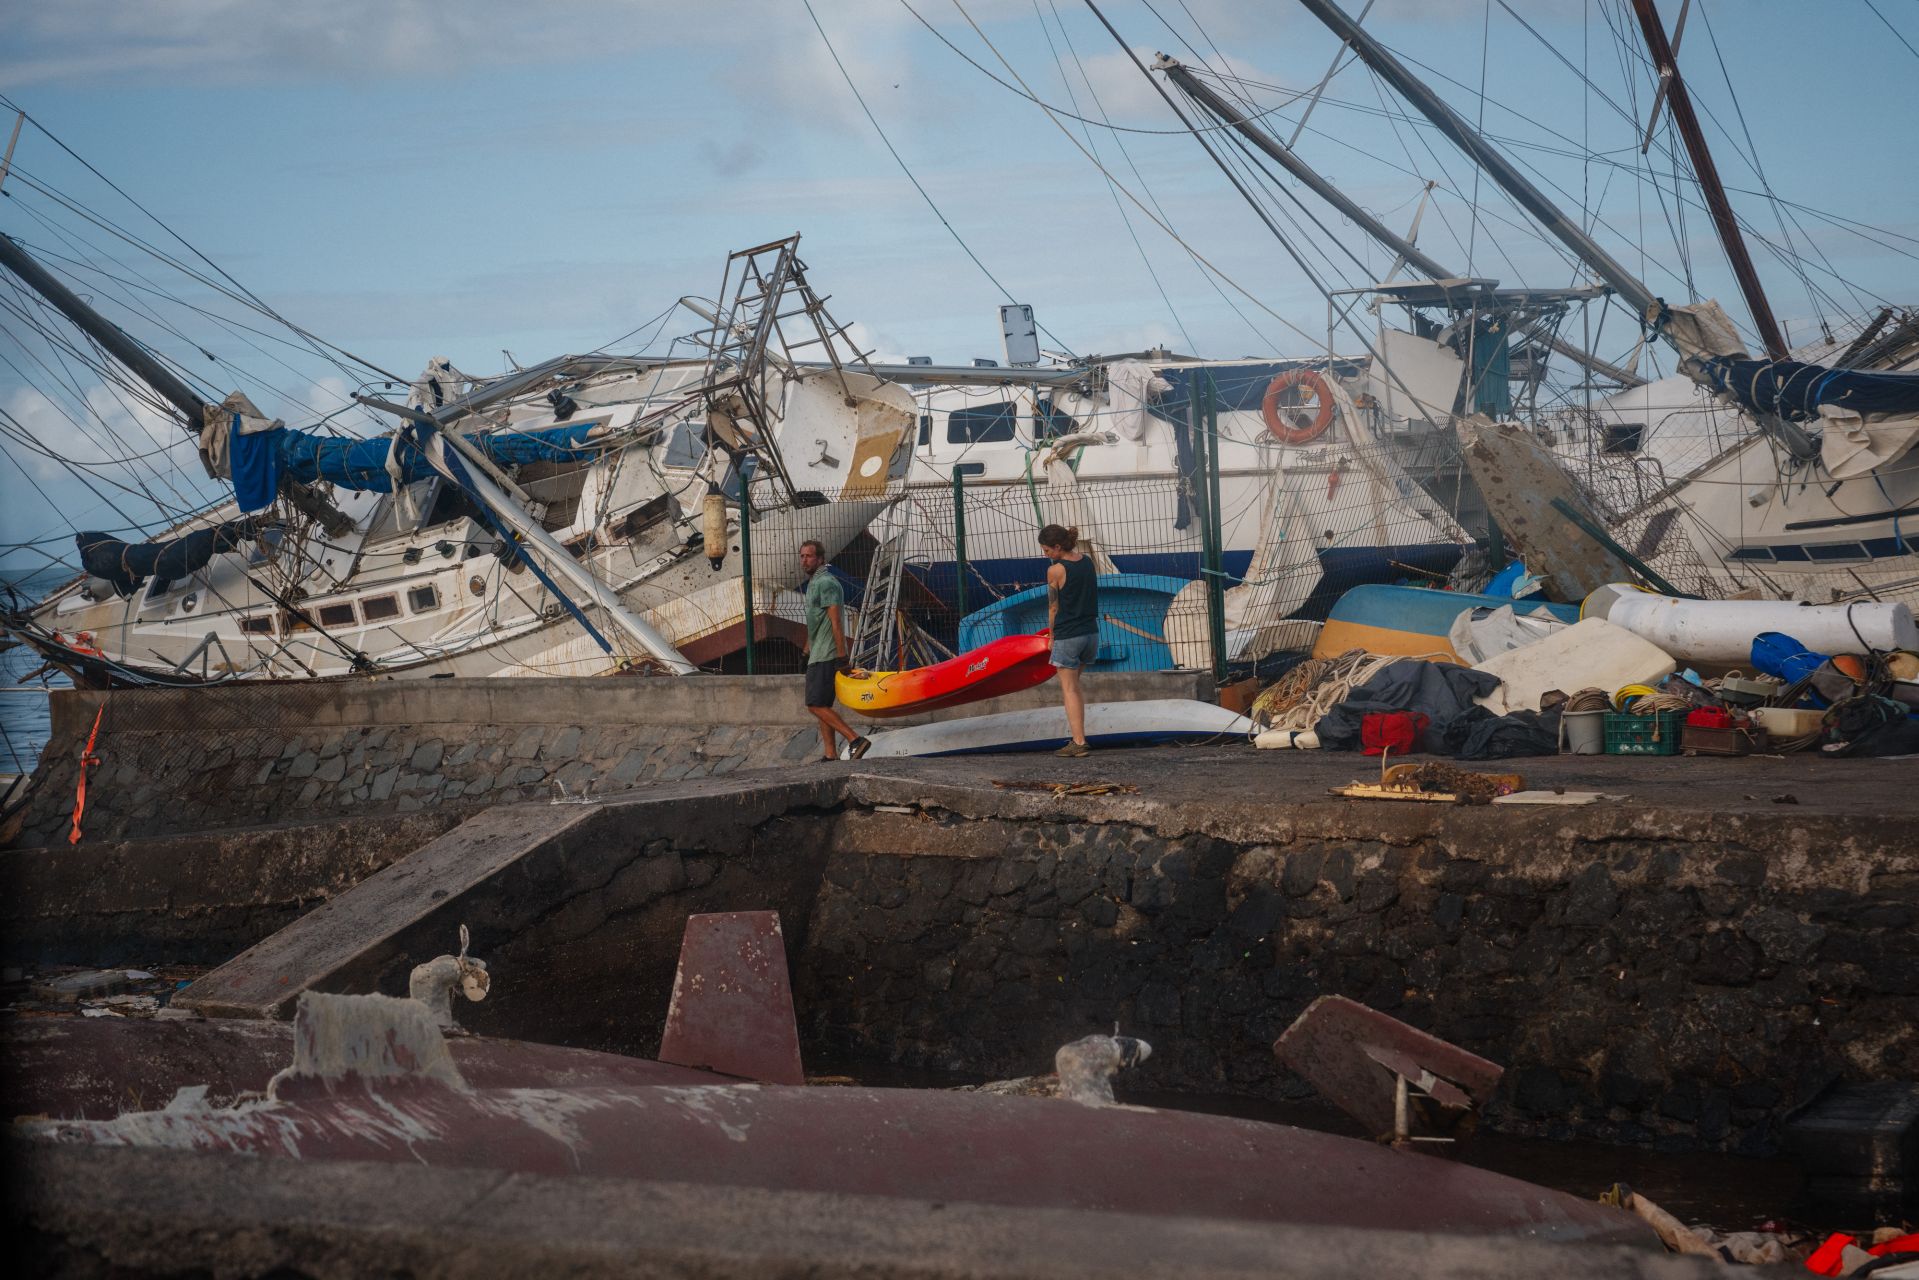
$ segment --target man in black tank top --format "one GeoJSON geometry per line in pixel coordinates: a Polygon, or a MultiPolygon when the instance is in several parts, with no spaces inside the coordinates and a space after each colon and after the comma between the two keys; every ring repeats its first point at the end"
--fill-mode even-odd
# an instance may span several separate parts
{"type": "Polygon", "coordinates": [[[1049,620],[1052,641],[1051,662],[1058,672],[1071,740],[1056,753],[1066,757],[1086,756],[1085,706],[1080,684],[1081,670],[1096,659],[1099,645],[1097,590],[1097,573],[1090,557],[1077,550],[1078,531],[1051,523],[1040,530],[1039,543],[1048,560],[1049,620]]]}

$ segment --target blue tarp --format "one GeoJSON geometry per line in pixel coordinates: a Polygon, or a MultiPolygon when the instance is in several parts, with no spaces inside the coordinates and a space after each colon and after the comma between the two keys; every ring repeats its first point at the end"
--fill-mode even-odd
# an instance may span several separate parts
{"type": "MultiPolygon", "coordinates": [[[[280,468],[303,484],[321,480],[355,491],[391,492],[392,484],[386,466],[391,440],[385,437],[364,440],[318,435],[286,428],[250,437],[233,436],[236,446],[241,440],[272,441],[280,468]]],[[[469,437],[495,464],[504,467],[544,461],[567,461],[582,458],[597,450],[585,439],[594,424],[582,424],[545,429],[469,437]]],[[[397,459],[404,484],[437,474],[409,435],[402,438],[397,459]]],[[[235,462],[236,494],[239,488],[238,458],[235,462]]]]}
{"type": "MultiPolygon", "coordinates": [[[[243,512],[256,512],[271,506],[277,495],[281,470],[280,456],[275,437],[280,431],[243,433],[233,429],[228,440],[229,462],[237,504],[243,512]]],[[[233,425],[237,428],[241,415],[233,414],[233,425]]]]}
{"type": "Polygon", "coordinates": [[[1863,415],[1919,413],[1919,374],[1836,369],[1789,360],[1773,361],[1718,357],[1703,361],[1704,373],[1714,389],[1731,394],[1749,409],[1793,421],[1816,418],[1821,405],[1841,407],[1863,415]]]}

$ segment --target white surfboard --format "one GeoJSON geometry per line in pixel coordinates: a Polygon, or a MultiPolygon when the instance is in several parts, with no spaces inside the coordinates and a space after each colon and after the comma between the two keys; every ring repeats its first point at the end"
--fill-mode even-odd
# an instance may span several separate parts
{"type": "MultiPolygon", "coordinates": [[[[872,734],[867,759],[1049,750],[1065,744],[1070,738],[1062,706],[968,717],[872,734]]],[[[1210,703],[1184,698],[1089,704],[1086,716],[1087,741],[1094,746],[1136,745],[1163,741],[1217,739],[1224,741],[1249,739],[1255,730],[1252,720],[1210,703]]]]}

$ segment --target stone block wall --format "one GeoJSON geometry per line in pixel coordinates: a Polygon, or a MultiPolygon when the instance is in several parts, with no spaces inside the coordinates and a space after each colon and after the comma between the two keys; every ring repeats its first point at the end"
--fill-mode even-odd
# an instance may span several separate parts
{"type": "MultiPolygon", "coordinates": [[[[816,724],[803,707],[801,677],[704,676],[683,678],[476,679],[250,684],[204,689],[117,692],[63,691],[54,695],[52,735],[34,775],[31,801],[0,836],[0,848],[67,844],[83,749],[100,711],[83,831],[88,840],[139,838],[287,821],[406,813],[442,806],[473,808],[503,802],[618,792],[649,784],[806,764],[821,751],[816,724]]],[[[1209,685],[1201,673],[1106,673],[1087,678],[1088,697],[1095,701],[1205,696],[1209,685]]],[[[963,715],[1053,704],[1058,691],[1045,687],[942,714],[963,715]]],[[[867,723],[871,732],[924,722],[924,717],[867,723]]]]}
{"type": "MultiPolygon", "coordinates": [[[[820,751],[816,730],[792,727],[557,724],[431,724],[419,726],[342,726],[301,730],[235,729],[197,732],[129,731],[103,736],[99,766],[91,773],[84,830],[90,840],[147,837],[330,816],[400,815],[443,806],[474,808],[500,803],[615,792],[653,783],[801,763],[820,751]]],[[[15,843],[27,846],[65,843],[78,768],[75,759],[47,759],[37,778],[49,801],[32,805],[15,843]]]]}
{"type": "Polygon", "coordinates": [[[1488,1123],[1507,1132],[1755,1153],[1772,1149],[1781,1117],[1833,1079],[1919,1079],[1919,849],[1840,838],[1812,858],[1797,834],[1760,821],[1687,822],[1670,814],[1568,825],[1535,812],[1455,810],[1426,834],[1385,831],[1342,806],[1315,805],[1266,844],[1133,823],[961,817],[936,810],[846,813],[809,931],[798,1002],[814,1045],[918,1066],[1010,1076],[1046,1072],[1057,1045],[1115,1023],[1155,1045],[1137,1080],[1142,1087],[1288,1099],[1309,1091],[1274,1059],[1272,1041],[1316,997],[1337,992],[1383,1010],[1508,1067],[1488,1123]]]}

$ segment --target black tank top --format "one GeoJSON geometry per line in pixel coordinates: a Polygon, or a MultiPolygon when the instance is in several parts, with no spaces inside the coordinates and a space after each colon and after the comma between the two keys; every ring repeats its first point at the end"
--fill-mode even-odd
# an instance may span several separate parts
{"type": "Polygon", "coordinates": [[[1062,560],[1058,562],[1065,572],[1065,582],[1058,592],[1058,611],[1052,635],[1060,639],[1097,634],[1097,576],[1091,556],[1082,554],[1078,560],[1062,560]]]}

